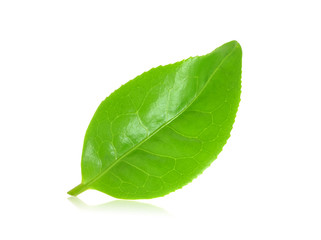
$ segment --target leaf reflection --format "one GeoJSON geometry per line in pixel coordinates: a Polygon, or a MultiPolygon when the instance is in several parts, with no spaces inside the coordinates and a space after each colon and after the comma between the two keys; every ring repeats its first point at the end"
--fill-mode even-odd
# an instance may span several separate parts
{"type": "Polygon", "coordinates": [[[128,214],[143,215],[158,215],[169,216],[168,212],[161,208],[153,205],[151,204],[135,201],[129,200],[116,200],[96,205],[89,205],[84,202],[77,197],[69,197],[68,199],[73,205],[82,210],[100,212],[128,214]]]}

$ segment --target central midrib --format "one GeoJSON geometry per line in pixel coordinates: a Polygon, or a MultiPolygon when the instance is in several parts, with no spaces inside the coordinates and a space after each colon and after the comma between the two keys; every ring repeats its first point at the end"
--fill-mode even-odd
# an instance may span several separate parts
{"type": "Polygon", "coordinates": [[[183,113],[189,108],[202,93],[207,86],[210,81],[215,75],[218,70],[224,62],[232,53],[235,49],[237,45],[235,45],[233,49],[223,58],[221,62],[213,72],[204,85],[197,95],[193,98],[191,102],[179,112],[171,119],[167,122],[163,124],[142,141],[132,148],[125,153],[121,156],[103,171],[98,175],[86,183],[82,183],[88,187],[94,182],[101,178],[104,175],[118,163],[124,158],[132,152],[134,151],[160,131],[162,129],[168,125],[183,113]]]}

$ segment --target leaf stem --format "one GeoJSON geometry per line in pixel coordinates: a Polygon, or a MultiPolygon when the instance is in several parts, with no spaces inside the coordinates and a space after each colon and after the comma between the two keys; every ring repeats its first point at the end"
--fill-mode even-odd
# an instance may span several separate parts
{"type": "Polygon", "coordinates": [[[78,185],[71,190],[67,192],[68,194],[72,196],[76,196],[85,191],[88,189],[87,185],[81,183],[81,184],[78,185]]]}

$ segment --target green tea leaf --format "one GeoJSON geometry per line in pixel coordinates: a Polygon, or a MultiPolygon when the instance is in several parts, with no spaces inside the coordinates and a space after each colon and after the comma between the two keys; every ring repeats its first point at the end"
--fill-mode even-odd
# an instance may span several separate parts
{"type": "Polygon", "coordinates": [[[235,40],[223,45],[207,55],[194,57],[172,64],[151,69],[127,83],[114,92],[101,103],[93,117],[87,130],[84,142],[82,157],[82,183],[68,193],[75,196],[88,189],[95,189],[117,198],[126,199],[144,199],[162,196],[178,189],[187,184],[206,169],[218,155],[229,137],[234,122],[240,99],[241,87],[241,62],[242,54],[241,47],[235,40]]]}

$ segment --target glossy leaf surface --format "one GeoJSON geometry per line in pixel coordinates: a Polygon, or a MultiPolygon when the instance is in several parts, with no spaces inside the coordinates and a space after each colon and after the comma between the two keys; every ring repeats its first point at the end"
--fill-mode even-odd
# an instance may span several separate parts
{"type": "Polygon", "coordinates": [[[230,135],[240,100],[241,86],[241,62],[242,54],[241,47],[235,40],[223,45],[207,55],[192,58],[173,64],[158,67],[146,72],[125,84],[113,93],[100,104],[90,123],[85,136],[81,165],[82,169],[82,183],[68,193],[75,196],[87,189],[95,189],[115,197],[125,199],[143,199],[163,196],[187,184],[206,169],[219,154],[230,135]]]}

